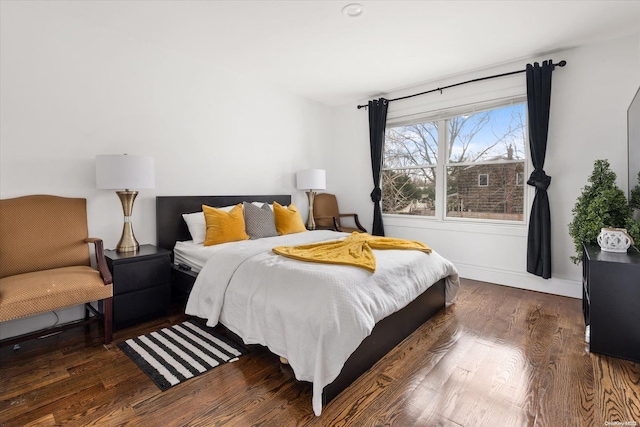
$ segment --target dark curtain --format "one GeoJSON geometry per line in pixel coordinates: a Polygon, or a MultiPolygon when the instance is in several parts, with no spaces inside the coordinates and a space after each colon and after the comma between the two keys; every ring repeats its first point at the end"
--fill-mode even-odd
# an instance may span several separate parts
{"type": "Polygon", "coordinates": [[[380,236],[384,236],[384,228],[382,218],[381,198],[382,194],[381,186],[381,174],[383,163],[383,158],[384,138],[388,105],[388,100],[381,98],[377,100],[372,100],[368,102],[369,125],[372,169],[373,175],[374,188],[370,195],[371,199],[374,203],[374,211],[372,235],[380,236]]]}
{"type": "Polygon", "coordinates": [[[545,174],[544,167],[547,141],[550,107],[552,73],[554,66],[550,60],[543,62],[542,67],[537,63],[527,64],[526,69],[528,116],[528,120],[531,156],[534,170],[526,183],[535,187],[535,196],[530,215],[527,251],[527,272],[547,279],[551,277],[551,234],[550,211],[547,189],[550,185],[551,177],[545,174]]]}

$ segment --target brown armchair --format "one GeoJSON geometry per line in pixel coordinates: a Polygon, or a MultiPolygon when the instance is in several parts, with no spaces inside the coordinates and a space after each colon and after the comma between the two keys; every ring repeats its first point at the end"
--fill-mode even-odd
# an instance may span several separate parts
{"type": "Polygon", "coordinates": [[[322,193],[315,196],[313,205],[314,219],[317,229],[328,229],[350,233],[355,231],[360,232],[366,232],[366,229],[360,224],[357,213],[340,213],[335,195],[326,193],[322,193]],[[343,226],[341,219],[346,217],[352,217],[356,227],[351,227],[343,226]]]}
{"type": "Polygon", "coordinates": [[[81,304],[85,304],[85,318],[77,321],[35,332],[1,340],[0,345],[7,345],[70,328],[102,320],[104,328],[104,344],[112,342],[112,299],[113,293],[112,278],[104,257],[102,240],[88,237],[86,199],[39,195],[33,195],[0,200],[0,322],[21,318],[81,304]],[[89,243],[94,243],[97,269],[91,268],[89,243]],[[97,301],[102,313],[89,303],[97,301]]]}

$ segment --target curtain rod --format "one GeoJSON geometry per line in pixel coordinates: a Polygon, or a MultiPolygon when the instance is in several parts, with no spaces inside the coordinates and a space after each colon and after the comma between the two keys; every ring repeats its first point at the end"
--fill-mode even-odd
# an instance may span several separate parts
{"type": "MultiPolygon", "coordinates": [[[[489,76],[474,79],[430,90],[423,92],[387,100],[389,102],[401,100],[417,96],[439,91],[441,94],[444,89],[448,89],[454,87],[466,84],[490,79],[512,75],[521,73],[526,72],[526,69],[520,70],[489,76]]],[[[552,64],[555,68],[556,66],[563,67],[567,64],[565,60],[561,60],[558,64],[552,64]]],[[[368,107],[368,105],[358,105],[357,108],[359,109],[368,107]]]]}

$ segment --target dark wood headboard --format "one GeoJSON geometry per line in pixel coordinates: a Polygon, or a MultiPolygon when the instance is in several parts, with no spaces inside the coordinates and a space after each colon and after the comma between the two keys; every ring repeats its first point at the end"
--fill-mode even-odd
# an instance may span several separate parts
{"type": "Polygon", "coordinates": [[[156,197],[156,220],[157,246],[172,251],[176,241],[184,241],[192,239],[182,215],[182,214],[202,211],[202,204],[214,207],[220,207],[234,205],[244,201],[251,202],[263,202],[272,203],[275,201],[283,205],[289,205],[291,202],[291,195],[259,195],[255,196],[160,196],[156,197]]]}

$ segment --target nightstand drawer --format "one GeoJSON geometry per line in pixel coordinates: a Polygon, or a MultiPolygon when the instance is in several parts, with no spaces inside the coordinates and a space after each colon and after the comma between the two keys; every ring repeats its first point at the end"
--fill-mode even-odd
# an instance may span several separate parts
{"type": "Polygon", "coordinates": [[[113,300],[114,330],[118,330],[124,328],[168,314],[170,302],[171,292],[170,283],[165,285],[141,290],[121,295],[116,295],[113,300]]]}
{"type": "Polygon", "coordinates": [[[136,262],[124,263],[113,265],[112,272],[114,279],[114,295],[118,295],[138,290],[150,288],[168,283],[170,276],[170,264],[168,258],[161,257],[147,260],[139,260],[136,262]]]}

